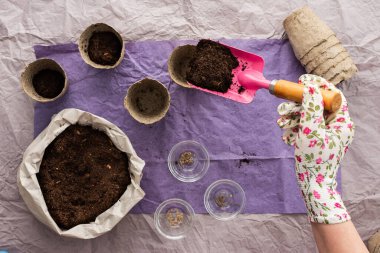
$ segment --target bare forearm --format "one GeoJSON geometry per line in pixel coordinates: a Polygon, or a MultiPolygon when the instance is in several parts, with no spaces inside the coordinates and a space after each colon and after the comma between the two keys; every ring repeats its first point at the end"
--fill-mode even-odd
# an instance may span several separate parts
{"type": "Polygon", "coordinates": [[[368,251],[365,246],[351,221],[346,222],[337,224],[324,224],[312,223],[312,228],[316,243],[318,247],[319,253],[339,253],[343,252],[348,253],[367,253],[368,251]]]}

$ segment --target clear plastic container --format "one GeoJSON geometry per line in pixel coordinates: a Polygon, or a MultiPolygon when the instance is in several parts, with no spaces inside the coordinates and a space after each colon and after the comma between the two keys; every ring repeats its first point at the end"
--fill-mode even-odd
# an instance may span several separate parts
{"type": "Polygon", "coordinates": [[[154,223],[157,230],[160,234],[169,239],[175,240],[184,238],[187,232],[192,225],[194,215],[194,211],[190,204],[183,200],[174,198],[173,199],[169,199],[161,203],[157,208],[154,215],[154,223]]]}
{"type": "Polygon", "coordinates": [[[210,165],[210,161],[208,153],[205,147],[196,141],[189,140],[187,141],[180,142],[174,146],[171,150],[168,157],[168,166],[170,171],[174,177],[181,181],[186,182],[194,182],[202,178],[206,173],[210,165]]]}
{"type": "Polygon", "coordinates": [[[219,220],[230,220],[236,217],[240,213],[242,212],[245,206],[246,199],[244,191],[240,185],[234,181],[226,179],[223,179],[213,182],[207,189],[204,195],[204,204],[207,211],[210,215],[219,220]]]}

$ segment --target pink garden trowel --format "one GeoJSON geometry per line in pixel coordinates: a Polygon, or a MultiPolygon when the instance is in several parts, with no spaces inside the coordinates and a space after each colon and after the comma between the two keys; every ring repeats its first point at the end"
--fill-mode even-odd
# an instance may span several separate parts
{"type": "MultiPolygon", "coordinates": [[[[232,71],[233,77],[231,88],[225,93],[216,92],[201,88],[197,86],[187,83],[190,87],[230,99],[243,103],[250,103],[254,98],[256,91],[261,88],[268,89],[270,93],[278,97],[297,102],[302,102],[303,92],[303,86],[304,85],[284,80],[267,80],[263,75],[264,59],[258,55],[241,50],[221,43],[223,45],[228,48],[231,52],[239,61],[239,66],[232,71]],[[243,89],[239,87],[245,87],[243,89]]],[[[322,90],[325,111],[334,112],[339,109],[342,101],[340,94],[334,91],[322,90]]]]}

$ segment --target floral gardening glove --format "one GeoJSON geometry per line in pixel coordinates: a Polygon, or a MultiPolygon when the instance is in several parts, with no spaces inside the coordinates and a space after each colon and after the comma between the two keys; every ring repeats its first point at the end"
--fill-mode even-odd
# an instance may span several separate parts
{"type": "Polygon", "coordinates": [[[298,184],[304,198],[310,221],[320,223],[332,224],[344,222],[351,219],[347,212],[340,195],[336,190],[337,185],[336,176],[339,165],[353,139],[354,133],[354,125],[350,118],[347,106],[347,101],[341,92],[323,78],[312,75],[304,75],[300,77],[299,82],[304,84],[303,104],[299,104],[292,102],[286,102],[279,105],[278,111],[281,116],[277,123],[281,128],[285,129],[283,137],[284,142],[295,147],[296,171],[298,184]],[[342,106],[336,113],[328,115],[324,115],[324,110],[322,97],[318,88],[333,90],[341,93],[342,97],[342,106]]]}

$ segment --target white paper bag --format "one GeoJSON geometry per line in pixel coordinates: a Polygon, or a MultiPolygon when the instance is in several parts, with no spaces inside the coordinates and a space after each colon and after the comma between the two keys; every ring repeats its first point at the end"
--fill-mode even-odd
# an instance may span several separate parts
{"type": "Polygon", "coordinates": [[[19,168],[17,176],[17,180],[19,191],[27,206],[36,218],[60,235],[77,238],[87,239],[94,238],[103,234],[112,229],[131,209],[136,204],[144,197],[145,193],[140,187],[140,182],[142,175],[142,171],[145,163],[142,159],[138,157],[128,137],[117,126],[102,118],[87,112],[76,109],[65,109],[54,116],[47,128],[38,135],[25,151],[22,162],[19,168]],[[95,221],[88,224],[80,224],[68,230],[64,230],[60,229],[52,218],[49,213],[36,176],[38,172],[46,148],[55,138],[69,126],[77,123],[83,125],[90,125],[94,128],[105,132],[110,138],[118,149],[126,153],[130,159],[129,168],[131,175],[131,183],[125,192],[115,204],[97,217],[95,221]]]}

